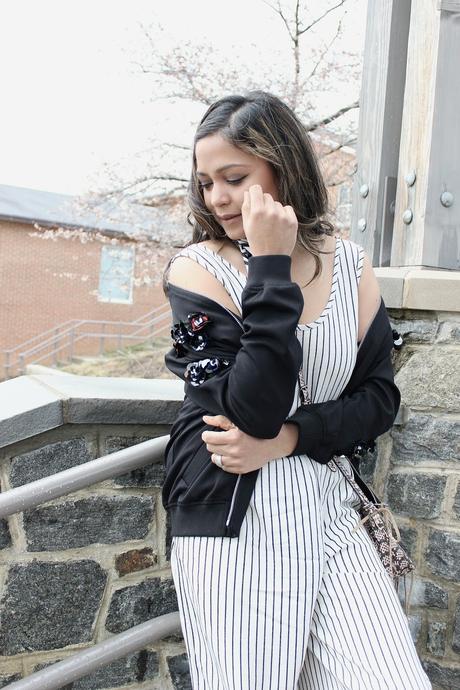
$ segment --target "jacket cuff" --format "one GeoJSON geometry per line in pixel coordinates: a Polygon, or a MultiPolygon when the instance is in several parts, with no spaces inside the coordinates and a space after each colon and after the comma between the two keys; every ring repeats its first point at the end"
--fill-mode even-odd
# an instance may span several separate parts
{"type": "Polygon", "coordinates": [[[298,441],[291,455],[308,454],[313,452],[324,441],[324,428],[322,416],[310,410],[309,414],[305,414],[305,410],[303,407],[301,415],[296,420],[296,413],[291,417],[286,419],[284,423],[295,423],[298,429],[298,441]]]}
{"type": "Polygon", "coordinates": [[[257,285],[267,282],[273,283],[276,282],[292,282],[291,273],[291,268],[292,260],[290,255],[285,254],[256,255],[248,258],[248,272],[247,283],[257,285]]]}

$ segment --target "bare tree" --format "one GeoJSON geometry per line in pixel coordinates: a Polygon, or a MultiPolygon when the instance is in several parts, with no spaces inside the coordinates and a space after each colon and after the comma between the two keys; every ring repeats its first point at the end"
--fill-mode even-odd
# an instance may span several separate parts
{"type": "MultiPolygon", "coordinates": [[[[311,118],[316,109],[315,94],[332,89],[335,80],[342,79],[356,82],[359,76],[360,61],[357,56],[350,55],[350,64],[338,66],[330,56],[332,48],[342,34],[343,13],[347,0],[336,0],[333,5],[312,17],[305,6],[298,0],[285,7],[279,1],[275,4],[262,0],[279,17],[280,37],[288,41],[292,65],[290,79],[270,65],[265,66],[258,65],[258,77],[254,76],[254,69],[229,65],[228,56],[213,47],[192,42],[183,43],[166,52],[159,51],[154,28],[140,26],[149,51],[149,60],[133,61],[139,71],[151,77],[153,100],[170,101],[180,107],[181,103],[209,105],[226,93],[261,88],[277,94],[296,112],[316,141],[325,142],[332,136],[325,128],[359,106],[358,101],[354,100],[323,116],[311,118]],[[302,49],[309,36],[330,15],[337,15],[336,29],[332,36],[318,48],[309,47],[308,71],[304,66],[307,61],[302,58],[302,49]]],[[[183,173],[184,165],[189,164],[191,151],[190,146],[178,143],[160,141],[153,142],[148,151],[152,163],[146,163],[146,170],[128,180],[118,175],[115,168],[111,172],[112,183],[109,189],[86,200],[95,208],[101,200],[132,199],[149,205],[159,193],[178,194],[184,193],[188,179],[183,173]]],[[[351,127],[345,133],[335,136],[328,146],[319,145],[319,155],[324,163],[324,170],[327,186],[336,186],[348,180],[354,170],[338,155],[341,149],[354,143],[357,135],[351,127]]],[[[161,33],[163,29],[157,26],[156,31],[161,33]]]]}
{"type": "MultiPolygon", "coordinates": [[[[278,0],[275,4],[262,0],[278,17],[279,35],[271,42],[287,46],[288,61],[273,49],[274,58],[271,64],[257,63],[257,70],[251,68],[257,60],[257,46],[253,44],[252,64],[229,64],[228,55],[214,47],[189,41],[166,51],[159,48],[158,35],[164,31],[161,26],[140,28],[148,47],[148,59],[132,61],[137,70],[151,79],[152,100],[171,102],[186,112],[185,104],[206,107],[225,93],[256,89],[264,89],[278,95],[297,113],[312,137],[322,164],[327,186],[331,189],[349,181],[355,170],[354,157],[351,150],[345,155],[346,147],[354,143],[356,135],[352,127],[332,137],[327,127],[358,107],[358,102],[352,101],[325,115],[318,115],[316,96],[333,88],[336,80],[359,81],[360,57],[351,53],[347,57],[348,63],[337,64],[337,57],[332,55],[334,45],[342,35],[343,17],[348,0],[337,0],[314,16],[299,0],[291,0],[287,7],[278,0]],[[329,39],[316,47],[313,33],[327,18],[336,20],[335,29],[329,39]]],[[[103,234],[58,229],[51,232],[67,238],[80,236],[82,242],[92,241],[118,243],[134,239],[141,269],[136,278],[138,285],[148,283],[152,264],[161,265],[162,251],[158,243],[141,234],[136,226],[134,210],[140,206],[165,207],[168,216],[184,222],[184,205],[176,202],[183,198],[187,183],[191,156],[190,144],[158,140],[151,141],[145,151],[135,154],[144,159],[142,172],[126,175],[126,165],[106,167],[106,175],[111,181],[106,189],[87,194],[76,200],[75,210],[93,214],[107,220],[125,221],[134,227],[124,237],[107,239],[103,234]]],[[[36,232],[46,240],[50,231],[36,226],[36,232]]]]}
{"type": "MultiPolygon", "coordinates": [[[[324,0],[321,10],[314,16],[300,0],[260,0],[273,11],[280,33],[271,37],[272,61],[259,60],[260,45],[248,45],[250,60],[230,63],[226,53],[214,47],[189,41],[165,50],[157,40],[161,27],[140,27],[147,44],[148,59],[132,60],[137,72],[145,75],[151,85],[152,101],[166,101],[186,114],[194,105],[198,120],[204,108],[227,93],[240,93],[248,90],[261,89],[275,93],[294,110],[309,132],[319,156],[328,189],[333,197],[338,186],[349,183],[355,169],[355,160],[352,149],[347,149],[356,139],[354,125],[340,127],[340,132],[330,131],[340,122],[347,121],[347,115],[360,106],[353,98],[331,112],[323,113],[317,105],[319,95],[333,90],[337,79],[349,84],[358,83],[360,71],[360,56],[342,52],[340,59],[333,52],[342,35],[346,5],[354,0],[324,0]],[[318,43],[316,30],[332,19],[335,23],[328,39],[318,43]]],[[[119,166],[106,166],[105,178],[111,180],[106,188],[79,198],[73,210],[102,221],[82,227],[42,227],[37,223],[30,235],[45,240],[64,239],[81,243],[96,242],[100,244],[135,245],[134,286],[159,286],[163,268],[177,243],[170,238],[182,224],[186,238],[186,206],[184,196],[191,165],[191,148],[188,141],[165,141],[160,137],[150,141],[144,151],[133,152],[133,171],[127,173],[127,161],[122,161],[119,166]],[[114,236],[103,221],[113,221],[125,229],[114,236]],[[147,212],[154,218],[143,222],[140,216],[147,212]]],[[[89,277],[85,268],[78,277],[85,283],[89,277]]]]}

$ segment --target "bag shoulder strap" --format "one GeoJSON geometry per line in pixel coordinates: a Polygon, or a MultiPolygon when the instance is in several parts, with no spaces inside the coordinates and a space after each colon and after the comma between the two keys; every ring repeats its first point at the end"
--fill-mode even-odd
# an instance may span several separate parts
{"type": "Polygon", "coordinates": [[[345,471],[337,460],[335,455],[330,461],[330,463],[334,464],[336,468],[340,471],[348,483],[350,484],[361,500],[365,505],[369,504],[371,502],[364,493],[361,489],[357,483],[354,478],[350,477],[345,471]]]}

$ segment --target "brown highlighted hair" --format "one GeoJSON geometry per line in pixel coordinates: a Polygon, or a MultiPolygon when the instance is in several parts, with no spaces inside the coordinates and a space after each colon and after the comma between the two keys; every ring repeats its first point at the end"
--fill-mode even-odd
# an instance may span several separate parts
{"type": "MultiPolygon", "coordinates": [[[[192,240],[184,246],[206,240],[224,238],[226,233],[207,208],[196,172],[195,146],[198,141],[209,135],[218,133],[235,147],[265,160],[271,165],[277,185],[279,200],[282,204],[292,206],[298,220],[297,242],[315,257],[315,272],[312,280],[321,273],[320,253],[329,253],[321,249],[325,235],[333,235],[336,229],[325,217],[328,212],[328,198],[326,188],[316,155],[305,127],[294,112],[280,99],[271,93],[260,90],[254,90],[241,95],[235,94],[226,96],[213,103],[204,114],[197,128],[193,142],[192,169],[187,191],[190,210],[186,220],[193,227],[192,240]]],[[[163,290],[167,293],[166,277],[170,262],[168,262],[163,278],[163,290]]]]}

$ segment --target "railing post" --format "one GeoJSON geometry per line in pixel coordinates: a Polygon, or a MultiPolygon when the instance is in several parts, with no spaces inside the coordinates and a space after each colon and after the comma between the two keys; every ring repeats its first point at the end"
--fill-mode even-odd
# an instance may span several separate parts
{"type": "Polygon", "coordinates": [[[102,331],[100,339],[100,343],[99,354],[101,355],[104,353],[105,349],[105,323],[102,323],[102,331]]]}
{"type": "Polygon", "coordinates": [[[75,334],[75,330],[76,329],[72,328],[69,337],[70,343],[69,347],[69,351],[70,361],[72,361],[74,356],[74,346],[75,334]]]}
{"type": "Polygon", "coordinates": [[[9,378],[10,366],[11,366],[10,361],[10,351],[5,351],[5,357],[4,368],[5,380],[9,378]]]}

